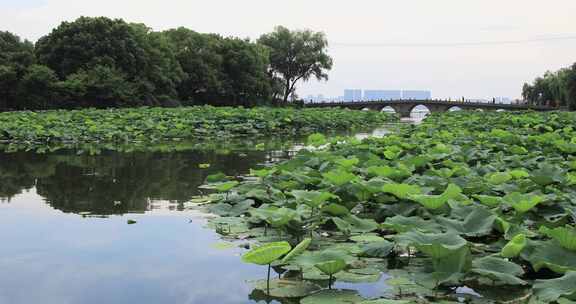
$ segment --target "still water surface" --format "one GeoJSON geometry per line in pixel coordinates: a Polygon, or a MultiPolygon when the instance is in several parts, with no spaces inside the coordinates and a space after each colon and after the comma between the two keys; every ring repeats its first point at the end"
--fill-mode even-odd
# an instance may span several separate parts
{"type": "MultiPolygon", "coordinates": [[[[195,150],[165,153],[157,152],[138,152],[128,153],[106,152],[96,156],[78,155],[74,151],[37,154],[28,152],[0,153],[0,304],[22,304],[41,303],[45,304],[208,303],[262,303],[252,289],[250,282],[265,278],[265,269],[242,263],[239,257],[243,250],[236,246],[221,250],[219,235],[206,227],[206,216],[186,207],[188,201],[201,193],[198,188],[209,174],[223,172],[229,175],[246,174],[249,170],[286,156],[285,151],[255,151],[239,149],[195,150]],[[209,169],[199,169],[199,164],[211,164],[209,169]],[[127,220],[135,220],[136,224],[128,225],[127,220]]],[[[355,289],[365,296],[378,296],[385,293],[384,275],[380,282],[371,284],[336,284],[337,287],[355,289]]],[[[386,134],[385,130],[379,129],[372,132],[359,134],[360,137],[386,134]]]]}

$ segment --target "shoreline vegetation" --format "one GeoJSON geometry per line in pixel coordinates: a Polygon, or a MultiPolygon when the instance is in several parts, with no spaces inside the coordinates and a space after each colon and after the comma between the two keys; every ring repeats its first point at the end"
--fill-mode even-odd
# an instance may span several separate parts
{"type": "Polygon", "coordinates": [[[0,31],[0,111],[95,108],[158,106],[168,107],[202,105],[233,106],[287,105],[298,99],[296,92],[297,83],[314,79],[327,81],[329,71],[334,64],[328,53],[328,41],[325,33],[308,30],[291,30],[280,26],[254,40],[209,33],[199,33],[184,27],[180,27],[163,31],[155,31],[143,24],[104,17],[81,17],[73,21],[61,23],[49,33],[33,43],[7,31],[0,31]]]}
{"type": "Polygon", "coordinates": [[[250,108],[230,107],[197,106],[174,108],[130,108],[108,109],[62,110],[8,112],[0,113],[0,151],[33,150],[41,152],[62,146],[74,147],[87,143],[95,148],[99,146],[111,148],[115,145],[130,145],[141,146],[153,143],[192,140],[196,141],[223,140],[237,138],[259,138],[269,136],[303,136],[317,132],[360,130],[381,125],[385,123],[398,121],[395,115],[370,111],[357,111],[342,109],[307,109],[260,107],[250,108]]]}
{"type": "Polygon", "coordinates": [[[268,278],[256,283],[255,288],[263,297],[289,303],[339,302],[354,303],[430,303],[465,299],[469,303],[489,303],[493,302],[568,303],[576,299],[576,143],[575,114],[566,112],[536,113],[488,113],[460,112],[429,116],[422,124],[406,126],[399,131],[381,138],[327,140],[319,133],[309,136],[309,148],[300,151],[293,159],[255,170],[243,179],[232,178],[219,174],[209,176],[204,187],[216,192],[198,200],[208,212],[219,215],[208,224],[226,239],[252,243],[242,261],[268,267],[268,278]],[[380,281],[383,273],[388,274],[386,299],[363,299],[355,290],[332,290],[333,282],[366,283],[380,281]],[[270,268],[278,272],[281,279],[270,279],[270,268]],[[470,293],[459,293],[457,287],[472,289],[470,293]]]}

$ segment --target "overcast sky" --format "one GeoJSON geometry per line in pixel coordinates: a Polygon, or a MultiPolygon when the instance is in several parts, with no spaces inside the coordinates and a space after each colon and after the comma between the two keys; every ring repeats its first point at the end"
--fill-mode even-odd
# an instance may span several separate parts
{"type": "Polygon", "coordinates": [[[335,63],[328,82],[311,82],[299,86],[298,93],[304,97],[309,94],[341,95],[344,88],[381,89],[430,89],[434,97],[451,97],[490,98],[494,96],[519,97],[522,84],[549,70],[555,70],[576,62],[576,1],[572,0],[359,0],[351,1],[329,0],[113,0],[0,0],[0,30],[7,30],[34,41],[65,20],[73,20],[80,16],[98,16],[119,17],[132,22],[142,22],[156,30],[184,26],[200,32],[212,32],[256,39],[262,33],[272,31],[275,25],[283,25],[293,29],[309,29],[325,32],[331,44],[330,51],[335,63]]]}

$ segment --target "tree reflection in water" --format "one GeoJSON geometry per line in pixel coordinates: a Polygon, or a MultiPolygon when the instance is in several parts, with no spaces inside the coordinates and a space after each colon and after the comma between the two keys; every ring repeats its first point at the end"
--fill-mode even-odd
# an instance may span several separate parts
{"type": "Polygon", "coordinates": [[[240,175],[268,160],[270,153],[258,151],[195,151],[163,152],[134,152],[128,153],[104,152],[99,155],[78,155],[74,152],[61,151],[49,154],[39,154],[28,152],[0,153],[0,199],[6,202],[16,195],[35,187],[37,192],[53,208],[72,213],[87,212],[94,214],[103,215],[143,212],[150,210],[154,201],[168,201],[177,209],[182,209],[184,203],[202,192],[197,188],[204,182],[207,175],[222,171],[228,175],[240,175]],[[199,164],[211,164],[208,169],[200,169],[199,164]]]}

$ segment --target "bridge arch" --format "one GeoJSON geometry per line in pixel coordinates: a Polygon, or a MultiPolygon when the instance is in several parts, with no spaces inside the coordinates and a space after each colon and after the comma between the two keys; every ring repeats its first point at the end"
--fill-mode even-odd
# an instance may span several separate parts
{"type": "Polygon", "coordinates": [[[423,104],[417,104],[419,105],[415,105],[409,109],[409,117],[413,119],[423,119],[431,113],[431,111],[429,107],[423,104]]]}
{"type": "Polygon", "coordinates": [[[362,108],[362,111],[369,111],[373,110],[369,107],[366,107],[362,108]]]}
{"type": "Polygon", "coordinates": [[[452,106],[446,111],[451,112],[456,112],[464,110],[461,107],[457,106],[452,106]]]}
{"type": "Polygon", "coordinates": [[[380,111],[385,113],[396,114],[397,112],[397,110],[391,106],[385,106],[385,107],[380,110],[380,111]]]}
{"type": "Polygon", "coordinates": [[[508,110],[502,109],[497,109],[496,112],[505,112],[508,110]]]}

